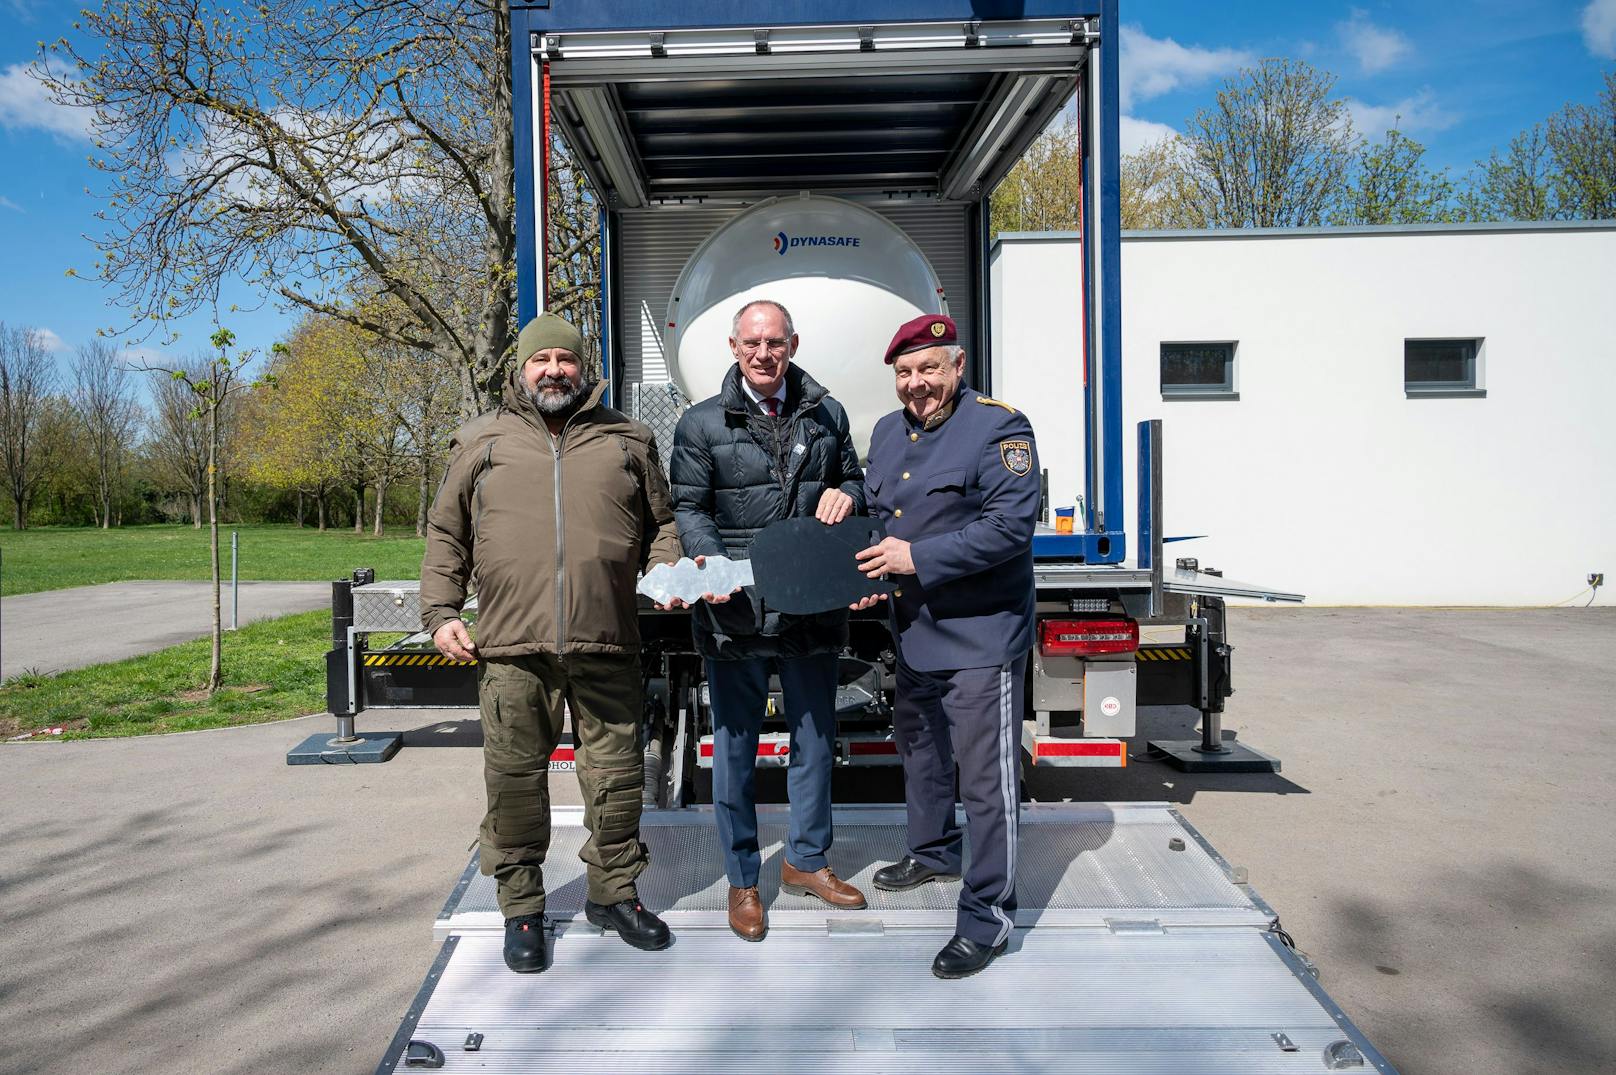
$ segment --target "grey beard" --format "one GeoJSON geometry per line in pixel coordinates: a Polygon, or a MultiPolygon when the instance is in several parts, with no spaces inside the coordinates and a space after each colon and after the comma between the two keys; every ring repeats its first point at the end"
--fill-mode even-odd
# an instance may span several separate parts
{"type": "Polygon", "coordinates": [[[568,391],[560,395],[547,394],[541,390],[546,386],[543,381],[528,392],[529,397],[539,411],[544,415],[551,416],[566,414],[574,410],[593,388],[593,382],[586,380],[576,386],[568,385],[568,391]]]}

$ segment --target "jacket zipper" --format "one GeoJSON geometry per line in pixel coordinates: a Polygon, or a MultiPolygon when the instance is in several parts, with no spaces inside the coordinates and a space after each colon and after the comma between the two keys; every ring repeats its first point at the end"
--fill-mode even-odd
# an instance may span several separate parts
{"type": "Polygon", "coordinates": [[[546,435],[552,449],[554,464],[553,486],[554,490],[554,510],[556,521],[556,594],[557,656],[564,655],[565,645],[564,542],[564,525],[561,486],[562,482],[561,447],[566,431],[565,424],[559,435],[550,435],[546,428],[546,435]]]}
{"type": "Polygon", "coordinates": [[[565,614],[564,531],[562,488],[562,455],[566,433],[579,412],[575,412],[565,422],[559,435],[551,436],[546,426],[545,432],[551,446],[554,460],[554,502],[556,526],[557,657],[565,654],[566,618],[565,614]]]}

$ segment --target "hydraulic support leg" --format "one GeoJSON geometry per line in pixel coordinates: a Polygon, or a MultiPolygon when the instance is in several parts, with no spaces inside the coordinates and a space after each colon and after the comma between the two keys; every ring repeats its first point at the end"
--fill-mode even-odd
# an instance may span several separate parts
{"type": "Polygon", "coordinates": [[[1232,647],[1227,642],[1225,605],[1221,598],[1203,597],[1200,601],[1200,614],[1190,626],[1188,641],[1196,659],[1201,732],[1200,740],[1149,741],[1148,748],[1152,755],[1185,772],[1278,773],[1282,767],[1279,759],[1224,737],[1222,733],[1222,714],[1226,698],[1233,693],[1230,677],[1232,647]]]}
{"type": "Polygon", "coordinates": [[[381,763],[389,760],[402,746],[402,734],[395,732],[374,733],[362,739],[356,733],[356,715],[361,707],[361,690],[357,673],[358,647],[354,627],[353,578],[333,582],[332,613],[332,648],[327,654],[327,706],[337,725],[336,736],[321,733],[310,736],[287,752],[286,759],[288,765],[381,763]]]}

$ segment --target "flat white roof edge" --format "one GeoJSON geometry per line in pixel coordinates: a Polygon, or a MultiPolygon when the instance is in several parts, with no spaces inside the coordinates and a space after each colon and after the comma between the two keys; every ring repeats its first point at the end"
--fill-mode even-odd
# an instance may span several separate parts
{"type": "MultiPolygon", "coordinates": [[[[1250,228],[1123,230],[1122,239],[1129,241],[1171,241],[1246,240],[1394,235],[1460,235],[1465,234],[1603,231],[1616,231],[1616,220],[1578,220],[1574,221],[1490,222],[1333,226],[1298,228],[1250,228]]],[[[994,243],[1073,241],[1078,240],[1079,232],[1071,231],[1003,232],[995,238],[994,243]]]]}

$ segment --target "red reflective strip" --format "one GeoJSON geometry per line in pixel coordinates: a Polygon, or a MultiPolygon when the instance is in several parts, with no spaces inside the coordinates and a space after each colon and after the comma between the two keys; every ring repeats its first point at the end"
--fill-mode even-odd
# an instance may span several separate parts
{"type": "Polygon", "coordinates": [[[896,743],[883,741],[854,741],[849,743],[849,752],[853,755],[885,755],[897,753],[896,743]]]}
{"type": "Polygon", "coordinates": [[[552,761],[575,761],[575,748],[571,747],[557,747],[552,754],[552,761]]]}
{"type": "Polygon", "coordinates": [[[1118,756],[1122,753],[1124,745],[1120,743],[1052,742],[1038,741],[1036,745],[1036,756],[1092,757],[1103,756],[1118,756]]]}
{"type": "MultiPolygon", "coordinates": [[[[789,753],[789,743],[784,741],[776,743],[766,742],[759,742],[756,755],[763,757],[783,756],[789,753]]],[[[714,747],[711,741],[705,741],[700,744],[699,751],[701,757],[708,758],[714,757],[714,747]]]]}

